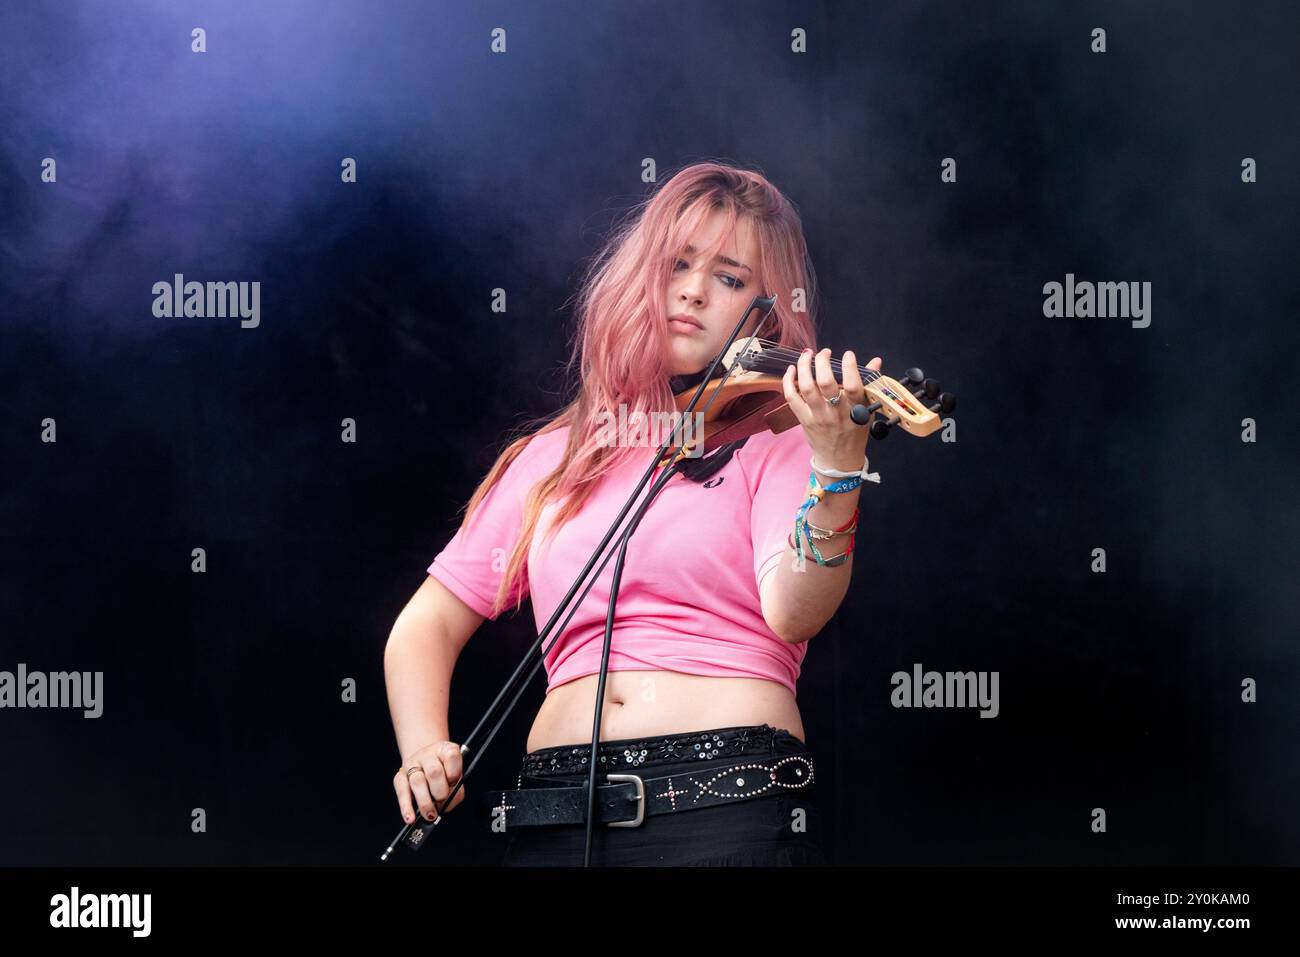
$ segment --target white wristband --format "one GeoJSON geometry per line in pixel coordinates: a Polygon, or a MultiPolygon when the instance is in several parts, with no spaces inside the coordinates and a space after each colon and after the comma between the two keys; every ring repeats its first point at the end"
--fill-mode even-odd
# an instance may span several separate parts
{"type": "Polygon", "coordinates": [[[810,458],[810,464],[813,470],[827,476],[837,478],[846,478],[859,477],[866,481],[870,481],[879,484],[880,477],[878,472],[868,472],[869,464],[869,458],[864,455],[864,464],[861,470],[856,472],[828,469],[818,465],[814,456],[810,458]]]}

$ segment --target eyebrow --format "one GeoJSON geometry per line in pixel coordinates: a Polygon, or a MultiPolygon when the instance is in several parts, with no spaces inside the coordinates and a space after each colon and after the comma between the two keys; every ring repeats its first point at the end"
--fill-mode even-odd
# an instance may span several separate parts
{"type": "MultiPolygon", "coordinates": [[[[728,257],[719,255],[716,258],[723,263],[729,265],[752,272],[751,268],[728,257]]],[[[696,251],[694,246],[688,244],[685,248],[684,252],[691,253],[696,251]]]]}

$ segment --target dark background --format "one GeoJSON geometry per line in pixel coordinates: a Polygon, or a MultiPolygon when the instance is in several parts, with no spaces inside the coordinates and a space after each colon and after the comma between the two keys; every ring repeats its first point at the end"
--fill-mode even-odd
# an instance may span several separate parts
{"type": "MultiPolygon", "coordinates": [[[[839,864],[1299,864],[1296,474],[1300,429],[1292,404],[1297,332],[1298,15],[1292,4],[502,3],[7,4],[0,11],[0,457],[0,669],[104,671],[104,716],[59,709],[0,711],[0,864],[371,863],[401,825],[390,781],[399,760],[386,703],[381,659],[388,631],[513,424],[559,408],[576,278],[619,214],[646,195],[640,160],[653,156],[662,181],[683,164],[710,157],[759,167],[800,207],[824,295],[821,340],[884,359],[887,375],[918,364],[959,396],[957,443],[894,437],[871,452],[884,482],[866,489],[853,587],[834,623],[812,643],[798,691],[839,864]],[[1002,713],[891,708],[889,675],[917,662],[931,670],[999,670],[1002,713]],[[153,282],[186,279],[262,282],[262,321],[153,318],[153,282]],[[1044,318],[1042,285],[1078,279],[1152,282],[1152,321],[1044,318]],[[338,182],[342,157],[358,159],[359,183],[338,182]],[[808,54],[789,52],[792,28],[808,30],[808,54]],[[357,419],[359,443],[338,441],[343,417],[357,419]],[[58,160],[58,184],[39,182],[43,157],[58,160]],[[208,53],[190,53],[192,27],[207,28],[208,53]],[[1245,676],[1259,680],[1258,704],[1239,701],[1245,676]],[[191,808],[207,809],[208,833],[190,833],[191,808]],[[507,28],[508,54],[488,52],[496,26],[507,28]],[[58,420],[58,444],[39,442],[45,416],[58,420]],[[189,572],[194,546],[208,550],[207,574],[189,572]],[[1108,573],[1089,572],[1092,548],[1107,549],[1108,573]],[[958,183],[939,182],[945,156],[958,159],[958,183]],[[1108,53],[1089,52],[1095,26],[1108,30],[1108,53]],[[496,286],[509,292],[507,315],[488,309],[496,286]],[[1244,156],[1258,160],[1258,183],[1240,182],[1244,156]],[[1091,833],[1091,808],[1106,808],[1108,832],[1091,833]],[[359,703],[340,703],[343,679],[358,681],[359,703]],[[1239,440],[1246,416],[1258,421],[1258,443],[1239,440]]],[[[469,799],[406,864],[497,863],[501,850],[477,794],[510,784],[543,688],[540,678],[469,782],[469,799]]],[[[453,683],[452,736],[466,735],[535,635],[530,605],[519,617],[486,623],[463,654],[453,683]]]]}

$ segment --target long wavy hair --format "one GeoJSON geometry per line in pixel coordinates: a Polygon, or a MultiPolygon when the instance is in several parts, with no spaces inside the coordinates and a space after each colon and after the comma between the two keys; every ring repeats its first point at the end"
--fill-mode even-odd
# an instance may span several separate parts
{"type": "Polygon", "coordinates": [[[675,410],[670,379],[666,292],[679,252],[714,210],[726,211],[725,225],[713,247],[701,253],[709,262],[733,234],[740,216],[748,217],[755,232],[764,296],[779,294],[773,315],[764,326],[763,338],[797,350],[814,346],[818,290],[799,215],[792,203],[760,173],[717,162],[700,162],[681,169],[622,219],[584,273],[575,307],[576,329],[566,370],[571,382],[574,366],[579,369],[578,395],[553,416],[533,420],[511,431],[505,447],[464,508],[463,526],[468,525],[477,507],[513,461],[535,436],[568,426],[570,430],[561,463],[533,485],[525,500],[521,533],[508,560],[492,609],[493,619],[512,603],[515,611],[522,605],[529,550],[541,511],[550,500],[562,503],[549,527],[548,538],[584,506],[602,476],[641,450],[596,441],[602,422],[626,403],[628,423],[636,416],[675,410]],[[791,309],[798,289],[801,310],[791,309]]]}

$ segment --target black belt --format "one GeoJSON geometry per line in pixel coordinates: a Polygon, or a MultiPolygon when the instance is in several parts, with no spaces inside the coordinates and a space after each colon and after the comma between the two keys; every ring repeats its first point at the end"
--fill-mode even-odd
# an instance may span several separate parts
{"type": "MultiPolygon", "coordinates": [[[[648,816],[673,813],[766,796],[783,791],[803,789],[813,782],[813,762],[807,754],[742,758],[727,765],[686,769],[654,777],[625,773],[597,773],[597,820],[612,827],[637,827],[648,816]]],[[[519,783],[536,782],[542,786],[483,792],[483,798],[506,828],[533,825],[586,823],[587,779],[530,777],[521,775],[519,783]]]]}

